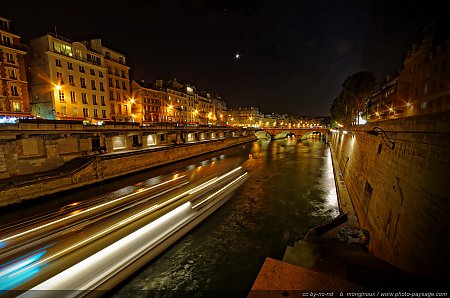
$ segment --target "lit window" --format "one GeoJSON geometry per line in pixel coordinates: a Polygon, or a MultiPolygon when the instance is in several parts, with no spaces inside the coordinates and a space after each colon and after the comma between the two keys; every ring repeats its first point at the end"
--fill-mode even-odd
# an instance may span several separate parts
{"type": "Polygon", "coordinates": [[[13,111],[18,112],[22,111],[21,110],[21,106],[20,102],[12,102],[13,111]]]}
{"type": "Polygon", "coordinates": [[[425,110],[427,106],[427,102],[426,101],[422,101],[424,102],[421,102],[420,107],[421,110],[425,110]]]}

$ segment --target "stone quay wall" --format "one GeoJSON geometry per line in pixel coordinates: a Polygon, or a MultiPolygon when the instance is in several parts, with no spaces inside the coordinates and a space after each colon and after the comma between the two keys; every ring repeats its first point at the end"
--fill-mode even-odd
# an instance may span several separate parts
{"type": "Polygon", "coordinates": [[[0,125],[0,179],[7,178],[52,170],[78,157],[96,155],[100,153],[111,153],[171,145],[233,137],[251,133],[241,129],[230,127],[191,127],[160,124],[154,126],[140,127],[138,123],[117,123],[102,125],[83,125],[81,121],[23,120],[24,122],[0,125]]]}
{"type": "Polygon", "coordinates": [[[334,132],[329,139],[333,151],[336,156],[351,198],[360,226],[370,232],[369,251],[374,255],[417,277],[438,281],[446,278],[450,261],[450,233],[450,112],[444,112],[427,115],[372,123],[362,126],[348,127],[348,133],[334,132]],[[378,129],[379,135],[374,135],[374,127],[380,127],[385,133],[378,129]]]}
{"type": "Polygon", "coordinates": [[[55,123],[27,123],[11,127],[2,126],[0,130],[0,207],[39,197],[95,183],[162,165],[182,160],[256,140],[255,135],[249,131],[232,129],[217,129],[213,127],[197,128],[171,127],[173,126],[150,128],[121,124],[110,127],[99,126],[88,127],[76,124],[53,122],[55,123]],[[151,138],[152,143],[145,142],[151,138]]]}

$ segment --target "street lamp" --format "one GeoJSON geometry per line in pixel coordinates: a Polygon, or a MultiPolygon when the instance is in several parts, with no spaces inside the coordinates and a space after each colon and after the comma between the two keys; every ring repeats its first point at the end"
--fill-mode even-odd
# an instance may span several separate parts
{"type": "Polygon", "coordinates": [[[387,146],[392,150],[394,150],[395,146],[395,142],[389,139],[389,138],[386,133],[382,128],[378,127],[374,127],[374,129],[372,130],[367,131],[367,134],[376,136],[380,135],[387,146]]]}

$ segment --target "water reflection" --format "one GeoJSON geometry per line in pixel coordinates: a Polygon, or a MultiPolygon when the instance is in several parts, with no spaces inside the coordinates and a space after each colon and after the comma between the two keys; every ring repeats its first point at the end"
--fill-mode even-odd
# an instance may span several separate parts
{"type": "Polygon", "coordinates": [[[298,141],[294,138],[286,140],[259,140],[241,147],[240,151],[224,152],[225,158],[236,155],[247,158],[243,166],[249,173],[248,181],[236,192],[234,197],[188,234],[124,283],[123,287],[114,292],[114,297],[142,296],[169,297],[187,296],[191,297],[216,296],[220,294],[226,297],[246,297],[266,257],[281,259],[287,246],[302,238],[310,228],[336,216],[338,212],[338,207],[329,150],[326,144],[318,140],[298,141]]]}

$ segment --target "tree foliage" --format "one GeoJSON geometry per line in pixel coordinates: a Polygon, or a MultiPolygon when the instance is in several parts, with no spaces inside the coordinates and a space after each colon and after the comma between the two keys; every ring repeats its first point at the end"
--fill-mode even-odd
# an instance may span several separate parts
{"type": "Polygon", "coordinates": [[[343,83],[342,88],[338,96],[334,100],[331,107],[331,115],[334,120],[345,125],[350,125],[359,124],[358,120],[360,113],[365,112],[367,101],[369,97],[377,86],[377,82],[373,73],[365,71],[359,71],[347,77],[343,83]]]}

